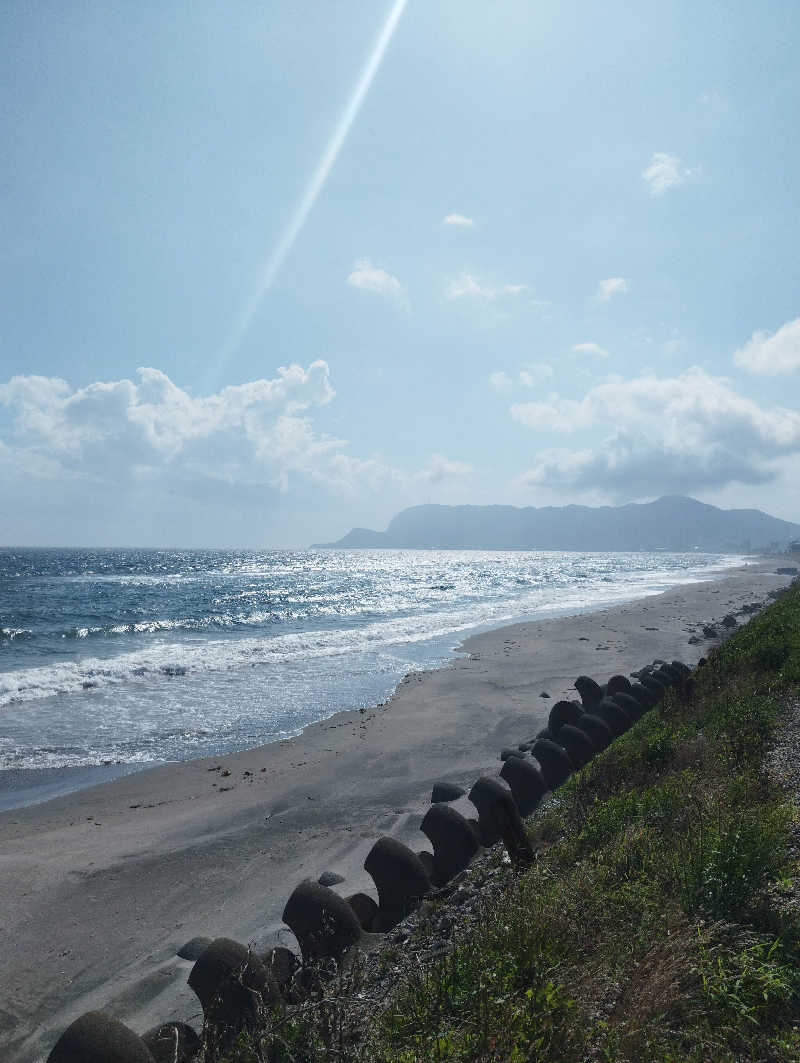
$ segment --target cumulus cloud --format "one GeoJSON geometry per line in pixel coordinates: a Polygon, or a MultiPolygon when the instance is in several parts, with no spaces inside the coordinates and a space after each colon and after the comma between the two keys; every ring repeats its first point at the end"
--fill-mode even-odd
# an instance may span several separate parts
{"type": "Polygon", "coordinates": [[[442,218],[442,224],[448,226],[460,228],[470,228],[474,227],[475,223],[473,219],[460,213],[451,213],[442,218]]]}
{"type": "Polygon", "coordinates": [[[528,286],[520,283],[508,284],[499,287],[495,287],[480,283],[472,274],[463,273],[460,277],[451,281],[447,286],[446,294],[449,299],[454,299],[470,298],[489,301],[504,296],[511,296],[523,293],[528,290],[528,286]]]}
{"type": "Polygon", "coordinates": [[[399,279],[382,268],[373,265],[369,259],[364,258],[357,261],[347,279],[350,286],[388,298],[400,305],[405,305],[407,300],[404,286],[399,279]]]}
{"type": "Polygon", "coordinates": [[[511,407],[512,417],[531,428],[564,434],[595,429],[602,435],[595,445],[572,450],[555,448],[539,454],[537,464],[524,475],[524,483],[579,490],[599,489],[623,497],[650,495],[666,491],[687,491],[724,486],[729,483],[760,484],[776,478],[776,459],[800,453],[800,413],[781,407],[765,408],[735,392],[728,383],[695,367],[674,378],[661,379],[651,376],[606,382],[593,388],[580,400],[551,395],[545,402],[519,403],[511,407]]]}
{"type": "Polygon", "coordinates": [[[737,365],[752,372],[773,375],[791,372],[800,368],[800,317],[784,324],[773,334],[763,331],[756,331],[748,342],[734,353],[734,360],[737,365]]]}
{"type": "Polygon", "coordinates": [[[451,460],[440,454],[434,454],[422,469],[415,474],[414,479],[425,484],[442,484],[453,481],[461,480],[473,474],[473,466],[467,463],[451,460]]]}
{"type": "Polygon", "coordinates": [[[554,370],[549,364],[541,362],[539,363],[530,363],[521,369],[513,377],[505,371],[497,371],[490,374],[489,383],[491,388],[501,394],[508,394],[517,386],[532,388],[538,386],[543,382],[552,379],[554,375],[554,370]]]}
{"type": "Polygon", "coordinates": [[[609,352],[600,345],[592,341],[575,344],[571,347],[572,351],[579,354],[587,354],[598,357],[603,358],[609,357],[609,352]]]}
{"type": "Polygon", "coordinates": [[[679,157],[670,153],[656,152],[651,157],[649,164],[642,172],[641,176],[647,185],[652,196],[657,197],[662,195],[671,188],[679,186],[696,177],[699,173],[699,168],[687,168],[679,157]]]}
{"type": "Polygon", "coordinates": [[[628,292],[628,282],[626,278],[620,277],[612,277],[600,281],[594,298],[597,303],[606,303],[614,296],[620,294],[624,294],[628,292]]]}

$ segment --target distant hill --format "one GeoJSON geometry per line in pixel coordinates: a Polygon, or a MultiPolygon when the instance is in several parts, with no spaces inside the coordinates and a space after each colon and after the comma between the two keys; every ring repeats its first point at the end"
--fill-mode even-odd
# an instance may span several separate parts
{"type": "Polygon", "coordinates": [[[800,524],[785,521],[756,510],[724,510],[688,497],[671,495],[649,503],[599,507],[570,505],[563,507],[464,506],[420,505],[403,510],[394,517],[384,533],[356,527],[337,542],[317,545],[338,548],[414,548],[609,551],[644,550],[693,550],[738,552],[775,547],[785,548],[789,541],[800,538],[800,524]]]}

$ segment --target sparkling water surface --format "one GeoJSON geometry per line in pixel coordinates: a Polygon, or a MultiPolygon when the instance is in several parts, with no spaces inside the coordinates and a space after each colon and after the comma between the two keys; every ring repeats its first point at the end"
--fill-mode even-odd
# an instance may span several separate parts
{"type": "Polygon", "coordinates": [[[711,554],[446,551],[347,551],[45,550],[0,548],[0,768],[52,769],[109,763],[146,764],[227,752],[286,737],[339,710],[384,701],[407,671],[443,664],[468,633],[520,619],[556,616],[656,593],[677,584],[706,579],[744,558],[711,554]]]}

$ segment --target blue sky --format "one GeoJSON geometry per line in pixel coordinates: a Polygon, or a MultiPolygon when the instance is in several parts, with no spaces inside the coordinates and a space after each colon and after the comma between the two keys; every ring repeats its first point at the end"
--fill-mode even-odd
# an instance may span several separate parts
{"type": "Polygon", "coordinates": [[[114,3],[6,5],[0,15],[0,58],[4,72],[0,166],[0,543],[284,546],[336,538],[354,525],[382,528],[397,510],[414,502],[619,503],[680,491],[725,506],[754,506],[800,522],[800,309],[798,144],[800,9],[794,2],[750,3],[384,2],[331,2],[316,4],[114,3]]]}

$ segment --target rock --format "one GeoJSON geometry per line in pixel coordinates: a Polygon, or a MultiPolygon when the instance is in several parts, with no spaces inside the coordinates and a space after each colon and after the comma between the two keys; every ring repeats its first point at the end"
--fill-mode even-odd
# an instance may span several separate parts
{"type": "Polygon", "coordinates": [[[586,733],[599,751],[604,749],[613,742],[614,735],[611,729],[606,722],[594,713],[586,713],[575,726],[586,733]]]}
{"type": "Polygon", "coordinates": [[[358,892],[348,897],[347,902],[353,910],[363,930],[368,931],[374,928],[378,912],[378,906],[374,899],[362,892],[358,892]]]}
{"type": "Polygon", "coordinates": [[[394,838],[382,837],[374,845],[365,859],[364,867],[375,883],[379,899],[378,928],[384,931],[392,928],[419,905],[420,901],[432,890],[431,880],[419,858],[409,849],[394,838]]]}
{"type": "Polygon", "coordinates": [[[537,761],[529,760],[522,761],[507,761],[499,774],[509,785],[514,799],[522,816],[528,816],[535,810],[542,798],[548,791],[548,786],[537,761]]]}
{"type": "Polygon", "coordinates": [[[465,817],[449,806],[442,804],[431,805],[422,821],[420,828],[433,844],[433,872],[432,879],[435,885],[439,886],[443,885],[468,866],[479,849],[478,843],[473,831],[465,817]]]}
{"type": "Polygon", "coordinates": [[[322,873],[317,880],[320,885],[328,887],[339,884],[345,881],[345,878],[341,875],[335,872],[329,870],[322,873]]]}
{"type": "Polygon", "coordinates": [[[169,1022],[153,1028],[141,1036],[156,1063],[190,1063],[198,1053],[201,1044],[200,1037],[192,1027],[182,1022],[169,1022]]]}
{"type": "Polygon", "coordinates": [[[531,752],[541,766],[543,778],[549,789],[554,791],[574,772],[574,766],[565,749],[554,741],[544,739],[536,742],[532,748],[531,752]]]}
{"type": "Polygon", "coordinates": [[[579,728],[570,724],[566,724],[558,731],[557,743],[563,747],[577,770],[587,764],[597,754],[597,748],[586,732],[579,728]]]}
{"type": "Polygon", "coordinates": [[[142,1039],[121,1022],[101,1012],[91,1011],[76,1019],[61,1035],[47,1058],[47,1063],[154,1063],[154,1057],[142,1039]]]}
{"type": "Polygon", "coordinates": [[[284,908],[282,918],[297,938],[305,965],[328,957],[339,962],[347,951],[361,940],[362,929],[351,906],[339,895],[330,889],[310,880],[304,880],[295,887],[284,908]]]}
{"type": "Polygon", "coordinates": [[[631,726],[632,721],[625,711],[614,701],[610,699],[604,699],[595,708],[594,713],[607,723],[615,737],[624,733],[631,726]]]}
{"type": "Polygon", "coordinates": [[[550,697],[549,693],[545,692],[541,692],[539,696],[544,699],[549,699],[550,697]]]}
{"type": "Polygon", "coordinates": [[[723,617],[722,624],[726,629],[731,629],[737,626],[737,620],[732,614],[728,614],[723,617]]]}
{"type": "Polygon", "coordinates": [[[587,676],[579,676],[575,681],[574,685],[580,695],[582,704],[585,710],[589,711],[593,711],[594,707],[602,700],[603,694],[602,688],[594,680],[587,676]]]}
{"type": "Polygon", "coordinates": [[[192,961],[197,960],[205,949],[212,943],[212,938],[201,936],[196,936],[188,941],[177,951],[177,955],[181,958],[192,961]]]}
{"type": "Polygon", "coordinates": [[[583,714],[584,710],[581,705],[573,701],[562,700],[555,703],[550,712],[549,717],[549,730],[553,736],[557,735],[560,728],[566,724],[576,724],[583,714]]]}
{"type": "Polygon", "coordinates": [[[442,781],[436,781],[433,786],[431,798],[431,803],[454,801],[465,795],[465,791],[454,783],[442,781]]]}
{"type": "Polygon", "coordinates": [[[705,638],[709,639],[713,639],[718,637],[718,632],[716,628],[711,625],[705,625],[702,627],[702,631],[705,638]]]}
{"type": "Polygon", "coordinates": [[[621,693],[630,694],[631,684],[627,677],[620,675],[614,675],[609,680],[607,684],[607,696],[612,696],[617,693],[621,693]]]}

